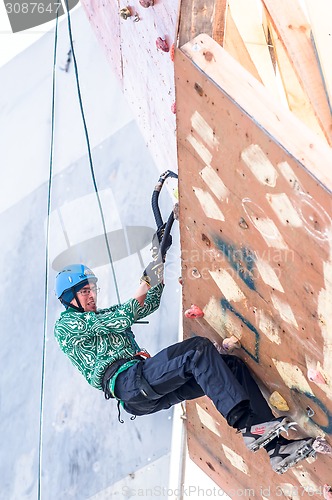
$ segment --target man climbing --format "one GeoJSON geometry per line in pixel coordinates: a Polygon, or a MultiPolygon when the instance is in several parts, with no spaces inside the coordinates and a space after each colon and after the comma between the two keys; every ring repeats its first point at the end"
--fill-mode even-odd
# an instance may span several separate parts
{"type": "Polygon", "coordinates": [[[268,452],[272,467],[277,473],[282,473],[300,460],[314,453],[312,446],[314,439],[287,440],[279,434],[290,428],[293,423],[286,417],[275,418],[244,362],[235,356],[219,353],[211,341],[204,337],[197,336],[167,347],[152,357],[136,343],[131,327],[137,321],[154,312],[159,306],[164,286],[162,273],[163,259],[151,263],[143,274],[140,285],[133,297],[121,304],[102,310],[97,310],[98,279],[90,269],[82,264],[67,265],[56,277],[56,294],[66,309],[55,324],[55,336],[61,349],[92,386],[104,391],[106,399],[115,398],[128,414],[137,416],[149,414],[168,408],[177,403],[207,395],[230,426],[241,431],[247,447],[254,451],[262,447],[268,452]]]}

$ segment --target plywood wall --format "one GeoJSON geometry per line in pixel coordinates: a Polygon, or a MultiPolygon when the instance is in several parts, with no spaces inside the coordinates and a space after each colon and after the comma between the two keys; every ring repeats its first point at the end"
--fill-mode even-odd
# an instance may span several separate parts
{"type": "MultiPolygon", "coordinates": [[[[184,321],[185,336],[203,335],[221,343],[223,338],[235,335],[243,345],[238,353],[249,365],[265,388],[267,396],[276,390],[287,400],[290,409],[289,414],[299,422],[303,432],[312,435],[326,435],[330,440],[332,432],[332,366],[331,362],[332,312],[330,301],[332,290],[332,212],[330,190],[332,186],[331,149],[288,111],[280,109],[269,92],[208,36],[200,35],[180,48],[176,54],[177,121],[180,186],[180,215],[184,309],[195,303],[205,312],[204,318],[184,321]],[[318,385],[308,380],[307,371],[310,367],[319,370],[327,383],[318,385]],[[309,419],[307,410],[308,405],[314,413],[309,419]]],[[[235,499],[234,490],[252,488],[256,497],[266,490],[265,497],[276,498],[291,488],[303,492],[308,487],[308,495],[330,480],[331,457],[321,456],[311,465],[307,461],[281,477],[272,472],[265,452],[261,450],[255,455],[247,451],[240,436],[230,429],[207,398],[188,404],[188,432],[191,457],[224,489],[235,499]]]]}

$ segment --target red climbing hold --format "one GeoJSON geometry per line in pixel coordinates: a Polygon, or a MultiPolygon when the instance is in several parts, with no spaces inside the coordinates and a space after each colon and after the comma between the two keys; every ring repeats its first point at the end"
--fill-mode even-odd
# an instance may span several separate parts
{"type": "Polygon", "coordinates": [[[185,317],[192,319],[199,318],[204,316],[204,312],[197,306],[196,305],[192,305],[189,309],[185,311],[185,317]]]}
{"type": "Polygon", "coordinates": [[[317,384],[326,384],[326,381],[321,372],[313,368],[309,368],[307,372],[307,376],[309,380],[316,383],[317,384]]]}
{"type": "Polygon", "coordinates": [[[140,5],[145,8],[147,8],[151,6],[154,6],[154,0],[139,0],[140,5]]]}
{"type": "Polygon", "coordinates": [[[169,52],[169,47],[167,41],[163,39],[160,37],[158,37],[156,41],[156,45],[157,49],[159,49],[165,52],[169,52]]]}
{"type": "Polygon", "coordinates": [[[324,499],[329,500],[331,500],[332,498],[332,489],[330,485],[324,483],[323,494],[324,499]]]}
{"type": "Polygon", "coordinates": [[[174,101],[171,106],[171,110],[175,115],[176,113],[176,102],[174,101]]]}

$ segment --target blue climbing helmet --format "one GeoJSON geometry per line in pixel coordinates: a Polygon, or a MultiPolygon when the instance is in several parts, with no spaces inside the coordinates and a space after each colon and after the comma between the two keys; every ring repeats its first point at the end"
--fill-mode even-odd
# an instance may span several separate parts
{"type": "Polygon", "coordinates": [[[55,292],[57,297],[64,306],[68,308],[71,301],[75,298],[78,300],[76,295],[79,290],[89,283],[95,283],[99,280],[95,275],[92,270],[83,264],[73,264],[67,266],[58,273],[56,277],[55,288],[55,292]]]}

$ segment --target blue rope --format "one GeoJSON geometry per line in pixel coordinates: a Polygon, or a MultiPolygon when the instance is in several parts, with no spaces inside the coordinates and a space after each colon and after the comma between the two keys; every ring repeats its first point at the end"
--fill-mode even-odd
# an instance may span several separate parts
{"type": "Polygon", "coordinates": [[[49,265],[48,267],[49,255],[49,243],[50,225],[51,199],[52,183],[53,161],[54,137],[55,107],[56,58],[57,54],[58,28],[58,15],[57,13],[54,40],[53,72],[52,81],[52,94],[51,117],[51,134],[50,149],[49,172],[47,207],[46,241],[45,256],[45,265],[44,304],[44,321],[43,319],[44,330],[42,356],[41,387],[40,406],[39,433],[38,475],[38,500],[41,500],[41,487],[42,465],[42,443],[43,421],[44,389],[45,368],[46,346],[47,317],[48,301],[49,265]]]}
{"type": "Polygon", "coordinates": [[[102,222],[106,246],[111,266],[113,277],[117,298],[119,304],[121,303],[120,298],[115,272],[110,246],[108,241],[105,221],[101,202],[96,181],[94,170],[92,157],[89,136],[86,122],[84,112],[82,99],[79,80],[78,69],[75,52],[73,44],[73,39],[72,35],[70,13],[68,4],[68,0],[65,0],[67,11],[68,30],[75,71],[77,90],[81,113],[85,134],[88,152],[89,162],[91,173],[92,180],[94,187],[102,222]]]}

